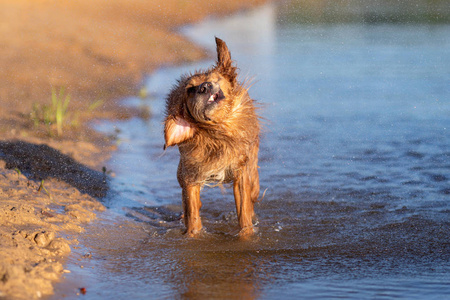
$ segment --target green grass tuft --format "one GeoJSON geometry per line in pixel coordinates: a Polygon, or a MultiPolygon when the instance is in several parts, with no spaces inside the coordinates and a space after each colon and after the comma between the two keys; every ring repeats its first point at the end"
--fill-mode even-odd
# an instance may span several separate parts
{"type": "Polygon", "coordinates": [[[52,117],[54,116],[56,123],[57,128],[58,136],[61,136],[63,132],[63,124],[65,120],[67,117],[67,111],[70,100],[70,96],[69,94],[65,95],[65,88],[61,87],[59,92],[58,95],[53,87],[52,90],[52,107],[51,109],[52,117]]]}
{"type": "Polygon", "coordinates": [[[65,93],[65,88],[61,87],[58,93],[52,86],[51,97],[51,105],[45,104],[34,103],[30,114],[30,118],[33,122],[36,127],[42,124],[46,125],[49,129],[50,135],[52,135],[52,131],[50,129],[52,125],[56,126],[58,136],[62,136],[64,123],[67,121],[69,115],[68,111],[68,107],[70,102],[70,95],[65,93]]]}

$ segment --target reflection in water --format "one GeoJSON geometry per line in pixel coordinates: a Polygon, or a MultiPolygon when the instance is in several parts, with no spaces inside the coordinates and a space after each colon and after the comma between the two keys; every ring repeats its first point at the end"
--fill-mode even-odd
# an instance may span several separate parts
{"type": "Polygon", "coordinates": [[[200,299],[213,298],[233,298],[237,295],[242,298],[247,299],[257,298],[259,293],[257,287],[259,280],[255,275],[259,273],[260,268],[258,258],[250,252],[246,251],[201,251],[184,252],[185,256],[179,259],[182,267],[181,272],[177,272],[173,282],[175,289],[179,290],[179,295],[183,297],[200,299]]]}
{"type": "Polygon", "coordinates": [[[192,38],[209,47],[215,34],[226,41],[244,76],[256,75],[256,81],[249,94],[264,104],[263,114],[267,120],[260,153],[262,191],[267,188],[266,196],[256,207],[259,232],[252,241],[243,242],[230,235],[237,227],[232,193],[215,188],[204,190],[202,216],[207,233],[197,239],[186,239],[181,233],[183,227],[180,221],[181,194],[175,177],[178,159],[176,148],[163,153],[162,127],[164,96],[180,73],[198,68],[194,66],[161,70],[149,79],[148,89],[155,92],[153,100],[149,100],[154,116],[150,121],[134,120],[115,123],[104,123],[97,128],[108,133],[119,127],[122,142],[109,167],[118,175],[111,180],[111,192],[106,203],[110,208],[103,222],[91,225],[82,242],[92,254],[92,259],[76,263],[95,268],[72,269],[72,279],[79,275],[87,290],[86,299],[135,298],[296,298],[300,296],[307,298],[440,298],[449,294],[450,266],[449,146],[450,108],[448,100],[450,71],[449,24],[432,25],[426,24],[403,25],[383,24],[372,26],[357,23],[308,25],[284,22],[285,15],[277,15],[274,7],[268,7],[221,22],[214,21],[184,31],[192,38]]]}

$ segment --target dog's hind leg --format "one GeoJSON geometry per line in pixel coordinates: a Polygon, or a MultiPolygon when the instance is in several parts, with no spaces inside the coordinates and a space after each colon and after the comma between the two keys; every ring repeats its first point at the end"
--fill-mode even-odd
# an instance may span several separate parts
{"type": "Polygon", "coordinates": [[[259,197],[260,192],[260,188],[259,177],[258,168],[259,168],[257,164],[258,163],[258,159],[256,156],[249,164],[248,170],[251,188],[251,199],[253,203],[257,202],[259,197]]]}
{"type": "Polygon", "coordinates": [[[248,166],[246,166],[236,174],[233,188],[237,213],[239,224],[241,230],[239,235],[243,236],[253,234],[253,228],[252,219],[254,212],[254,204],[252,200],[251,194],[252,190],[250,179],[250,175],[248,172],[248,166]]]}

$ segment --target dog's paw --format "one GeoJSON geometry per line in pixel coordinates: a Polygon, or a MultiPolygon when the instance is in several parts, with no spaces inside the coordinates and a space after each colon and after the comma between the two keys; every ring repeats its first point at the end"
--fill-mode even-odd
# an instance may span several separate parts
{"type": "Polygon", "coordinates": [[[184,235],[190,238],[198,237],[202,235],[205,231],[202,226],[201,228],[197,228],[186,230],[185,229],[184,235]]]}
{"type": "Polygon", "coordinates": [[[249,226],[241,229],[239,231],[235,236],[236,236],[241,240],[248,240],[253,239],[258,231],[258,228],[253,226],[249,226]]]}

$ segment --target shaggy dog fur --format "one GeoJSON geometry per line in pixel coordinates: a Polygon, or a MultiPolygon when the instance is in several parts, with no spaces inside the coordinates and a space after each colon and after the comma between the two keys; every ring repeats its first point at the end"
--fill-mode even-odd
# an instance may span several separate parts
{"type": "Polygon", "coordinates": [[[252,218],[254,214],[254,204],[259,195],[258,155],[260,127],[259,118],[255,111],[254,101],[248,94],[248,89],[238,82],[236,68],[233,63],[226,43],[220,39],[216,38],[218,60],[215,66],[203,72],[182,76],[177,85],[172,89],[167,98],[164,136],[165,134],[165,148],[170,146],[179,145],[180,159],[177,175],[178,181],[182,189],[182,197],[186,232],[190,237],[195,235],[201,230],[202,225],[199,212],[201,207],[200,192],[204,184],[212,184],[233,183],[233,189],[241,236],[253,233],[252,218]]]}

